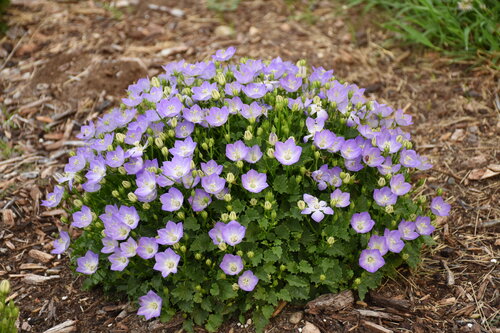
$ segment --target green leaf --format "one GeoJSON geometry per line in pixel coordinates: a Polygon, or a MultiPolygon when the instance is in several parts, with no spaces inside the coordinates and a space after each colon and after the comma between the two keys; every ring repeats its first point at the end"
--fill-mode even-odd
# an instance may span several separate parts
{"type": "Polygon", "coordinates": [[[171,291],[171,294],[175,297],[181,300],[192,300],[193,290],[194,289],[187,286],[189,285],[185,284],[181,284],[176,286],[176,288],[171,291]]]}
{"type": "Polygon", "coordinates": [[[288,177],[285,175],[277,175],[273,181],[273,185],[272,186],[274,190],[278,193],[283,194],[288,192],[288,177]]]}
{"type": "Polygon", "coordinates": [[[205,326],[208,331],[211,332],[216,332],[223,322],[223,316],[220,314],[211,314],[208,316],[208,320],[206,326],[205,326]]]}
{"type": "Polygon", "coordinates": [[[246,206],[241,200],[237,199],[231,202],[233,209],[236,213],[238,213],[242,212],[245,208],[246,206]]]}
{"type": "Polygon", "coordinates": [[[290,286],[301,287],[308,287],[309,285],[307,281],[303,278],[296,275],[288,275],[286,278],[286,280],[289,284],[290,286]]]}
{"type": "Polygon", "coordinates": [[[262,307],[262,313],[266,319],[268,319],[270,318],[274,311],[274,307],[270,305],[265,305],[263,306],[262,307]]]}
{"type": "Polygon", "coordinates": [[[189,250],[195,252],[204,252],[210,249],[215,247],[208,234],[207,233],[203,233],[201,234],[196,236],[196,237],[189,247],[189,250]]]}
{"type": "Polygon", "coordinates": [[[313,273],[313,268],[310,264],[310,263],[304,260],[301,260],[299,263],[298,268],[300,272],[311,274],[313,273]]]}
{"type": "Polygon", "coordinates": [[[210,294],[214,296],[218,296],[220,292],[220,291],[219,287],[217,283],[214,283],[211,285],[210,294]]]}
{"type": "Polygon", "coordinates": [[[186,218],[183,224],[184,228],[187,230],[191,230],[196,231],[200,229],[200,225],[197,220],[196,218],[191,216],[191,217],[186,218]]]}

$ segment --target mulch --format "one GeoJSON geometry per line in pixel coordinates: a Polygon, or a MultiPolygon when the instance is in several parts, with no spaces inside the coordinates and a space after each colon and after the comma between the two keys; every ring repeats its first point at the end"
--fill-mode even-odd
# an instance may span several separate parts
{"type": "MultiPolygon", "coordinates": [[[[9,278],[13,289],[11,297],[21,309],[19,324],[20,332],[179,332],[183,318],[177,317],[169,323],[147,322],[136,316],[134,303],[104,295],[101,290],[81,291],[82,278],[72,273],[66,256],[48,255],[65,211],[40,209],[39,200],[50,190],[53,175],[61,170],[67,158],[66,154],[77,145],[74,136],[80,125],[118,104],[128,85],[139,78],[160,74],[162,65],[177,59],[200,62],[219,48],[237,46],[237,56],[271,59],[278,56],[294,61],[304,58],[312,65],[333,68],[338,76],[366,88],[366,95],[410,113],[414,119],[411,132],[419,152],[430,157],[435,167],[414,177],[426,179],[425,195],[441,187],[453,208],[451,216],[438,220],[437,246],[426,249],[422,263],[417,270],[402,269],[363,301],[356,299],[341,308],[312,311],[304,304],[281,304],[268,328],[268,332],[305,332],[313,325],[321,332],[499,332],[500,314],[499,272],[500,184],[500,114],[499,73],[490,66],[475,66],[471,63],[453,62],[437,53],[402,46],[372,23],[373,14],[364,15],[357,9],[346,9],[332,1],[288,1],[268,0],[242,1],[235,12],[208,11],[204,1],[145,1],[121,0],[114,2],[59,0],[13,0],[7,14],[10,29],[0,40],[0,206],[0,278],[9,278]]],[[[254,332],[250,322],[227,321],[220,332],[254,332]]]]}

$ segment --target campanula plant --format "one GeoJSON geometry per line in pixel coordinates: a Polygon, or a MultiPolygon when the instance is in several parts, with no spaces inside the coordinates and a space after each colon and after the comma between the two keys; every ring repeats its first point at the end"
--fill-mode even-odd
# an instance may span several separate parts
{"type": "Polygon", "coordinates": [[[192,64],[182,60],[165,65],[163,74],[131,84],[120,107],[83,126],[78,136],[85,144],[72,154],[56,187],[42,203],[48,207],[64,206],[69,212],[73,241],[65,230],[54,243],[53,253],[62,253],[70,247],[76,271],[88,277],[85,286],[101,285],[106,290],[126,294],[139,302],[138,314],[148,319],[159,317],[165,321],[180,311],[185,316],[184,328],[192,332],[194,323],[215,332],[227,316],[239,315],[241,320],[252,314],[257,330],[262,330],[280,300],[290,302],[308,300],[322,293],[356,288],[361,297],[401,264],[417,265],[422,244],[430,242],[434,218],[449,214],[449,206],[439,195],[430,202],[423,194],[422,183],[411,185],[412,171],[430,169],[429,160],[413,151],[410,135],[402,129],[412,123],[410,116],[364,97],[363,90],[334,76],[333,71],[306,67],[304,60],[294,64],[279,58],[269,61],[246,59],[229,63],[236,49],[219,50],[210,60],[192,64]]]}

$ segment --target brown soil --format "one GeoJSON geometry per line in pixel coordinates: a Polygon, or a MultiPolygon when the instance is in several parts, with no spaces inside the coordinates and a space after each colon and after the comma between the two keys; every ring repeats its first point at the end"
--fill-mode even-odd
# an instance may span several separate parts
{"type": "MultiPolygon", "coordinates": [[[[83,279],[72,274],[66,257],[52,257],[44,262],[30,250],[49,251],[63,212],[40,209],[39,200],[49,189],[52,175],[61,169],[78,126],[86,120],[93,119],[118,103],[128,85],[141,77],[157,75],[166,62],[182,58],[192,61],[202,60],[217,49],[233,45],[238,48],[237,55],[270,59],[277,56],[294,61],[304,57],[312,65],[335,69],[338,76],[367,88],[367,95],[394,106],[406,109],[415,118],[412,133],[418,149],[433,160],[435,168],[416,177],[427,179],[426,194],[441,186],[453,207],[451,216],[440,220],[436,247],[427,250],[421,266],[412,272],[404,268],[365,301],[335,313],[306,314],[297,325],[290,322],[291,314],[305,309],[300,305],[286,305],[271,322],[267,332],[296,332],[308,321],[324,332],[498,332],[500,300],[498,285],[500,198],[499,164],[500,102],[498,95],[498,73],[489,67],[473,67],[466,63],[452,63],[438,54],[404,48],[388,41],[390,37],[370,24],[370,16],[342,11],[340,5],[327,1],[312,2],[267,0],[241,2],[237,11],[223,14],[208,10],[203,1],[145,1],[114,9],[109,3],[94,1],[13,0],[7,16],[11,29],[0,41],[0,160],[0,207],[3,216],[0,226],[0,278],[9,278],[13,287],[13,298],[21,309],[20,324],[21,332],[42,332],[68,320],[74,320],[73,327],[76,332],[177,332],[181,326],[182,317],[164,325],[157,321],[147,322],[136,316],[133,303],[107,298],[98,289],[87,293],[79,288],[83,279]],[[27,273],[54,278],[39,285],[28,284],[27,273]],[[372,317],[363,309],[388,314],[388,318],[372,317]]],[[[253,332],[252,328],[229,321],[220,332],[253,332]]]]}

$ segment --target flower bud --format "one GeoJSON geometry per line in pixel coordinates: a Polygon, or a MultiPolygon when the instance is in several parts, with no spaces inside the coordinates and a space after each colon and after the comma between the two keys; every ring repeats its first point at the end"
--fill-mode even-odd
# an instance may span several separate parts
{"type": "Polygon", "coordinates": [[[442,196],[443,194],[443,189],[442,188],[438,188],[436,191],[436,192],[438,196],[442,196]]]}
{"type": "Polygon", "coordinates": [[[229,220],[229,215],[227,213],[223,213],[221,216],[221,220],[224,222],[230,221],[229,220]]]}
{"type": "Polygon", "coordinates": [[[207,142],[203,142],[201,145],[202,149],[205,149],[203,150],[208,151],[209,147],[207,142]]]}
{"type": "Polygon", "coordinates": [[[126,175],[127,173],[127,172],[123,166],[121,166],[118,168],[118,172],[122,175],[126,175]]]}
{"type": "Polygon", "coordinates": [[[195,256],[196,261],[197,260],[201,260],[202,258],[202,254],[200,253],[196,253],[195,256]]]}
{"type": "Polygon", "coordinates": [[[306,208],[306,204],[305,201],[301,200],[300,199],[297,203],[297,205],[300,210],[304,210],[306,208]]]}
{"type": "Polygon", "coordinates": [[[162,147],[161,150],[162,155],[166,158],[168,157],[169,151],[167,147],[162,147]]]}
{"type": "Polygon", "coordinates": [[[236,212],[232,211],[231,213],[230,211],[229,218],[231,220],[236,220],[237,218],[236,212]]]}
{"type": "Polygon", "coordinates": [[[190,96],[192,91],[191,90],[189,87],[186,87],[182,89],[181,93],[182,95],[186,95],[190,96]]]}
{"type": "Polygon", "coordinates": [[[386,185],[386,181],[384,177],[380,177],[378,181],[378,185],[381,187],[385,186],[386,185]]]}
{"type": "Polygon", "coordinates": [[[143,203],[142,208],[145,210],[149,210],[151,208],[150,204],[146,202],[147,203],[143,203]]]}
{"type": "Polygon", "coordinates": [[[205,262],[207,266],[211,266],[212,264],[212,263],[211,259],[207,259],[205,262]]]}
{"type": "Polygon", "coordinates": [[[81,208],[83,204],[84,203],[80,200],[76,199],[73,201],[73,205],[77,208],[81,208]]]}
{"type": "Polygon", "coordinates": [[[266,153],[269,158],[274,158],[274,150],[273,148],[269,148],[266,153]]]}
{"type": "Polygon", "coordinates": [[[133,192],[129,192],[127,195],[127,196],[130,202],[131,201],[133,203],[137,202],[137,197],[133,192]]]}
{"type": "Polygon", "coordinates": [[[360,285],[362,281],[361,280],[360,278],[356,278],[354,281],[355,286],[356,285],[360,285]]]}
{"type": "Polygon", "coordinates": [[[173,246],[174,249],[177,250],[180,248],[180,244],[179,243],[175,243],[173,246]]]}
{"type": "Polygon", "coordinates": [[[224,135],[224,138],[226,142],[230,142],[230,133],[229,135],[228,133],[224,135]]]}
{"type": "Polygon", "coordinates": [[[177,211],[177,216],[179,220],[184,220],[185,218],[185,213],[181,211],[179,211],[178,213],[177,211]]]}
{"type": "Polygon", "coordinates": [[[258,137],[262,136],[263,132],[263,129],[260,127],[258,128],[256,134],[257,132],[257,136],[260,136],[258,137]]]}
{"type": "Polygon", "coordinates": [[[131,187],[131,182],[127,181],[122,181],[122,186],[127,189],[131,187]]]}
{"type": "Polygon", "coordinates": [[[410,218],[410,221],[415,221],[417,217],[417,215],[415,214],[411,214],[409,218],[410,218]]]}
{"type": "Polygon", "coordinates": [[[420,195],[418,199],[418,201],[420,204],[424,204],[427,200],[427,197],[424,195],[420,195]]]}
{"type": "Polygon", "coordinates": [[[218,248],[222,251],[225,251],[227,248],[227,244],[225,242],[221,242],[218,244],[218,248]]]}
{"type": "Polygon", "coordinates": [[[252,140],[253,136],[251,132],[247,130],[246,130],[244,134],[244,140],[247,141],[252,140]]]}
{"type": "Polygon", "coordinates": [[[402,256],[402,259],[406,261],[407,260],[409,259],[410,255],[408,253],[404,253],[402,256]]]}
{"type": "Polygon", "coordinates": [[[76,156],[76,152],[75,151],[71,151],[67,154],[71,157],[76,156]]]}
{"type": "Polygon", "coordinates": [[[333,245],[335,242],[335,238],[332,236],[331,236],[327,238],[327,242],[329,245],[333,245]]]}
{"type": "Polygon", "coordinates": [[[206,211],[202,211],[200,215],[201,215],[202,218],[206,220],[208,216],[208,213],[206,211]]]}
{"type": "Polygon", "coordinates": [[[301,175],[297,175],[295,179],[297,184],[300,184],[302,180],[302,176],[301,175]]]}
{"type": "Polygon", "coordinates": [[[187,250],[186,246],[184,245],[183,244],[180,248],[180,251],[183,253],[185,253],[187,250]]]}
{"type": "Polygon", "coordinates": [[[407,149],[412,149],[413,145],[410,141],[406,140],[403,141],[403,146],[407,149]]]}
{"type": "Polygon", "coordinates": [[[217,73],[217,74],[215,78],[215,81],[222,86],[225,85],[226,81],[225,75],[221,72],[217,73]]]}
{"type": "Polygon", "coordinates": [[[403,143],[404,139],[405,138],[401,135],[399,135],[396,137],[396,141],[400,143],[403,143]]]}
{"type": "Polygon", "coordinates": [[[218,90],[212,90],[211,95],[214,100],[216,100],[220,99],[220,94],[218,90]]]}
{"type": "Polygon", "coordinates": [[[253,258],[254,256],[254,252],[252,251],[248,251],[247,254],[248,258],[253,258]]]}
{"type": "Polygon", "coordinates": [[[196,291],[201,291],[202,289],[203,288],[199,285],[196,285],[195,288],[196,291]]]}
{"type": "Polygon", "coordinates": [[[159,79],[157,77],[153,77],[151,80],[151,86],[156,87],[160,87],[161,85],[159,79]]]}
{"type": "Polygon", "coordinates": [[[237,291],[239,290],[239,286],[238,283],[233,283],[232,285],[232,289],[233,291],[237,291]]]}
{"type": "Polygon", "coordinates": [[[0,282],[0,294],[5,295],[9,294],[10,290],[10,284],[8,280],[5,279],[0,282]]]}
{"type": "Polygon", "coordinates": [[[115,138],[116,142],[121,143],[123,143],[125,138],[126,138],[126,135],[122,133],[117,133],[115,136],[115,138]]]}
{"type": "Polygon", "coordinates": [[[238,250],[237,253],[238,256],[242,257],[244,253],[242,252],[244,251],[238,250]]]}
{"type": "Polygon", "coordinates": [[[226,176],[226,181],[231,184],[235,182],[235,177],[233,173],[229,172],[226,176]]]}
{"type": "Polygon", "coordinates": [[[319,278],[321,280],[319,281],[323,281],[326,280],[326,276],[323,274],[321,274],[319,278]]]}
{"type": "Polygon", "coordinates": [[[314,154],[315,159],[319,159],[321,157],[321,153],[319,151],[315,151],[314,154]]]}
{"type": "Polygon", "coordinates": [[[391,205],[387,205],[385,208],[386,213],[391,214],[394,212],[394,207],[391,205]]]}
{"type": "Polygon", "coordinates": [[[236,166],[240,169],[242,169],[244,165],[242,160],[240,160],[236,162],[236,166]]]}
{"type": "Polygon", "coordinates": [[[345,184],[349,184],[349,183],[351,179],[350,173],[349,175],[348,172],[345,176],[345,178],[343,180],[345,184]]]}
{"type": "Polygon", "coordinates": [[[268,211],[272,209],[272,205],[271,202],[267,201],[265,201],[264,205],[264,209],[268,211]]]}
{"type": "Polygon", "coordinates": [[[275,145],[278,140],[278,138],[275,132],[271,132],[268,139],[268,143],[273,146],[275,145]]]}
{"type": "Polygon", "coordinates": [[[161,149],[164,145],[164,143],[162,139],[158,137],[154,140],[156,146],[161,149]]]}
{"type": "Polygon", "coordinates": [[[282,264],[281,266],[280,264],[280,269],[281,271],[285,271],[287,267],[285,266],[287,265],[282,264]]]}
{"type": "Polygon", "coordinates": [[[252,198],[251,200],[250,198],[250,205],[254,206],[257,205],[258,201],[256,198],[252,198]]]}
{"type": "Polygon", "coordinates": [[[278,216],[277,215],[276,211],[272,211],[271,214],[271,218],[274,219],[278,216]]]}
{"type": "Polygon", "coordinates": [[[209,138],[208,143],[209,147],[213,147],[213,146],[215,142],[216,141],[212,138],[209,138]]]}
{"type": "Polygon", "coordinates": [[[169,129],[167,133],[169,137],[173,138],[175,135],[175,131],[173,129],[169,129]]]}
{"type": "Polygon", "coordinates": [[[120,195],[118,191],[117,190],[113,190],[112,193],[111,193],[114,198],[119,198],[120,195]]]}
{"type": "Polygon", "coordinates": [[[227,193],[226,193],[223,198],[225,198],[223,199],[227,202],[229,202],[233,199],[232,198],[231,194],[227,193]]]}
{"type": "Polygon", "coordinates": [[[231,212],[233,209],[232,205],[228,205],[227,204],[226,209],[231,212]]]}

